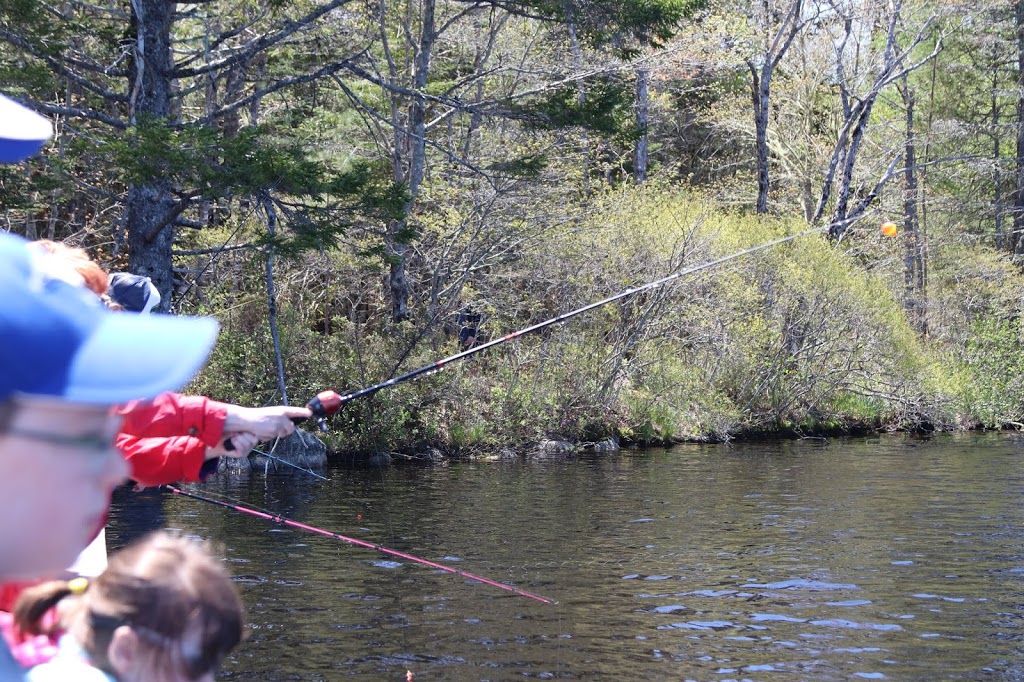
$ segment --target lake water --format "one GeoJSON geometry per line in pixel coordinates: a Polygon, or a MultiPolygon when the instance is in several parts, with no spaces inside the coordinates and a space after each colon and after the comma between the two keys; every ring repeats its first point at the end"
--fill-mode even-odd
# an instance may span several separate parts
{"type": "Polygon", "coordinates": [[[409,670],[416,680],[939,680],[1024,680],[1024,438],[1001,434],[923,439],[905,437],[702,446],[542,460],[377,468],[333,467],[328,483],[295,471],[261,472],[196,487],[309,524],[407,552],[558,600],[550,606],[449,574],[186,498],[118,491],[107,536],[112,548],[147,525],[161,524],[216,541],[222,548],[247,605],[251,636],[230,658],[219,680],[405,680],[409,670]]]}

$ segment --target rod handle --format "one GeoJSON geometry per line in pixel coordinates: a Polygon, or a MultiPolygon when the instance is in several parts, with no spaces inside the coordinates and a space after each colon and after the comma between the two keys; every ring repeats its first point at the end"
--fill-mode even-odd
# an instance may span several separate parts
{"type": "MultiPolygon", "coordinates": [[[[234,451],[234,444],[229,437],[224,440],[224,450],[230,453],[234,451]]],[[[292,417],[292,423],[296,425],[303,424],[306,420],[312,418],[306,417],[292,417]]],[[[321,428],[326,431],[327,429],[322,426],[321,428]]]]}

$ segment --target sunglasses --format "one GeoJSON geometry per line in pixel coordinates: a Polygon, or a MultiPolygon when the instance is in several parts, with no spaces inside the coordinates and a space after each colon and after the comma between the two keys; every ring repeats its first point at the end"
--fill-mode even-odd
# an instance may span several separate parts
{"type": "Polygon", "coordinates": [[[97,435],[93,434],[76,436],[18,428],[7,428],[6,433],[17,437],[40,442],[90,451],[106,452],[114,448],[114,440],[117,434],[107,435],[97,435]]]}

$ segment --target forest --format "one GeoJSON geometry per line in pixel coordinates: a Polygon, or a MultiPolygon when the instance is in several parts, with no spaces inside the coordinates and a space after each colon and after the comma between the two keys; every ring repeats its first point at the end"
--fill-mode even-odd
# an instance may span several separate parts
{"type": "Polygon", "coordinates": [[[0,91],[52,119],[58,134],[39,157],[0,170],[0,218],[6,231],[85,248],[105,269],[147,275],[162,293],[161,313],[217,316],[223,327],[213,357],[189,390],[240,404],[303,403],[324,388],[351,392],[623,291],[790,235],[796,238],[688,275],[482,352],[436,373],[347,404],[324,437],[335,452],[392,452],[425,457],[470,457],[522,451],[545,441],[628,445],[867,432],[1024,428],[1024,274],[1024,1],[808,0],[211,0],[3,0],[0,4],[0,91]]]}

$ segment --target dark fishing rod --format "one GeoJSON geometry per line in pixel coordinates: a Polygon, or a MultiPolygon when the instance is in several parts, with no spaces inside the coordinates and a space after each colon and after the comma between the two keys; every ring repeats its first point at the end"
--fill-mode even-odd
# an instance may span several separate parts
{"type": "MultiPolygon", "coordinates": [[[[800,233],[763,243],[705,263],[678,271],[660,279],[622,291],[616,294],[482,344],[393,378],[353,392],[342,395],[330,390],[320,392],[307,404],[322,431],[327,431],[326,418],[336,413],[348,402],[371,395],[383,389],[441,371],[446,366],[509,341],[567,321],[581,314],[627,297],[656,288],[675,280],[697,272],[709,269],[732,260],[828,229],[827,225],[809,229],[800,233]]],[[[304,419],[296,419],[298,424],[304,419]]]]}
{"type": "Polygon", "coordinates": [[[511,593],[547,604],[556,604],[554,600],[458,569],[373,543],[346,536],[305,524],[283,517],[182,490],[170,485],[162,485],[162,489],[168,492],[247,514],[273,522],[331,538],[417,563],[506,591],[511,593]]]}
{"type": "MultiPolygon", "coordinates": [[[[820,226],[799,233],[760,244],[692,267],[677,271],[667,276],[640,286],[630,288],[608,297],[461,352],[393,378],[353,392],[341,395],[331,389],[318,393],[307,405],[322,431],[327,431],[326,418],[335,414],[347,403],[358,398],[369,396],[383,389],[440,371],[448,365],[509,341],[566,321],[584,313],[624,298],[659,287],[672,281],[763,250],[827,229],[828,226],[820,226]]],[[[165,484],[166,491],[321,535],[432,567],[545,603],[555,603],[549,599],[444,565],[368,542],[345,536],[270,514],[184,491],[165,484]]],[[[224,445],[229,450],[234,449],[229,438],[224,445]]],[[[302,423],[306,419],[294,418],[295,423],[302,423]]]]}

